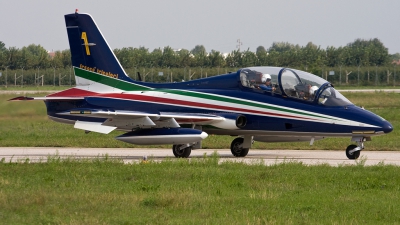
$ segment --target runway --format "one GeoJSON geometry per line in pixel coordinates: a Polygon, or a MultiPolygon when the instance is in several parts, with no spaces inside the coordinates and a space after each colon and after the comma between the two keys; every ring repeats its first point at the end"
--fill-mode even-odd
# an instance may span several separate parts
{"type": "MultiPolygon", "coordinates": [[[[357,165],[363,164],[367,166],[381,164],[388,164],[400,166],[400,152],[390,151],[362,151],[359,160],[348,160],[344,151],[314,150],[250,150],[248,156],[241,158],[233,157],[229,149],[202,149],[200,150],[193,150],[189,159],[196,158],[202,158],[205,153],[208,157],[215,152],[220,156],[220,162],[231,161],[242,162],[250,164],[263,162],[266,165],[272,165],[284,162],[301,162],[306,165],[328,164],[332,166],[357,165]]],[[[49,157],[55,157],[66,158],[68,157],[81,159],[94,158],[111,158],[120,159],[127,163],[137,163],[143,160],[143,156],[147,156],[148,160],[161,161],[167,158],[175,159],[171,149],[157,149],[135,148],[61,148],[49,147],[45,148],[39,147],[0,147],[0,159],[4,162],[26,162],[28,158],[30,163],[42,162],[46,162],[49,157]]]]}

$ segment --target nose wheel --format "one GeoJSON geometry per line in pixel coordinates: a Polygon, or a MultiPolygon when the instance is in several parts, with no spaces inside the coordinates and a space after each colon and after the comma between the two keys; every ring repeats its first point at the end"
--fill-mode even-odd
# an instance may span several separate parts
{"type": "Polygon", "coordinates": [[[359,158],[361,150],[365,149],[364,148],[364,140],[366,140],[367,139],[363,138],[358,141],[356,141],[358,145],[349,145],[346,150],[346,155],[349,159],[354,160],[358,158],[359,158]]]}
{"type": "Polygon", "coordinates": [[[348,158],[349,159],[354,160],[358,158],[359,158],[360,154],[361,148],[356,145],[349,145],[346,150],[346,155],[348,158]]]}

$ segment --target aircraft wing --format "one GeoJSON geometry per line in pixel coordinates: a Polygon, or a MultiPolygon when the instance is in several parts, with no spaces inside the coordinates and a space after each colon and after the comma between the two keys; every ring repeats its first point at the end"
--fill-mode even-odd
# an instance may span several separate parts
{"type": "Polygon", "coordinates": [[[124,130],[130,130],[140,128],[176,128],[183,124],[202,125],[213,125],[217,127],[228,129],[232,129],[231,125],[232,121],[231,120],[221,116],[206,114],[174,113],[169,112],[167,113],[159,112],[161,113],[150,113],[137,111],[115,110],[82,109],[74,109],[58,113],[60,115],[64,115],[82,117],[105,118],[105,121],[101,123],[95,122],[76,121],[75,128],[93,131],[103,133],[108,133],[115,129],[124,130]],[[108,130],[105,126],[110,127],[108,130]]]}

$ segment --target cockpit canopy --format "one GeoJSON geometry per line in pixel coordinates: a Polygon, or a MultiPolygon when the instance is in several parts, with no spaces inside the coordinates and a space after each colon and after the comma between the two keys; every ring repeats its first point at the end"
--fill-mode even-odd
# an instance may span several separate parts
{"type": "Polygon", "coordinates": [[[337,91],[332,86],[329,82],[322,78],[310,73],[294,69],[277,67],[248,67],[250,68],[245,68],[240,71],[240,79],[242,86],[247,88],[273,92],[272,93],[286,96],[300,100],[318,103],[319,104],[329,106],[338,106],[353,105],[350,101],[337,91]],[[265,77],[272,77],[267,83],[265,77]]]}

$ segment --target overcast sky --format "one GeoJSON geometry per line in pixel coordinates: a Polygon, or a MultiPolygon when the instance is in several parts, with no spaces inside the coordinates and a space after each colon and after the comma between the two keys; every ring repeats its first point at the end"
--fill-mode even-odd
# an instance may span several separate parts
{"type": "Polygon", "coordinates": [[[64,14],[74,13],[76,7],[80,12],[91,14],[108,42],[111,48],[135,47],[144,46],[151,51],[156,48],[169,46],[175,49],[184,48],[190,50],[197,45],[204,45],[207,51],[216,50],[228,53],[236,49],[238,38],[242,43],[241,50],[249,49],[254,52],[259,45],[269,48],[273,42],[287,42],[304,46],[309,42],[319,45],[324,49],[328,46],[341,47],[359,38],[366,39],[378,38],[389,50],[389,54],[400,53],[400,0],[240,0],[148,0],[144,1],[132,0],[115,0],[111,1],[101,0],[70,0],[66,1],[42,0],[0,0],[1,5],[0,16],[0,40],[8,47],[14,46],[18,48],[32,44],[39,44],[48,50],[63,50],[69,48],[64,18],[64,14]]]}

